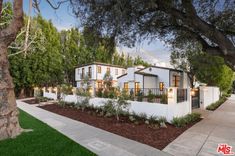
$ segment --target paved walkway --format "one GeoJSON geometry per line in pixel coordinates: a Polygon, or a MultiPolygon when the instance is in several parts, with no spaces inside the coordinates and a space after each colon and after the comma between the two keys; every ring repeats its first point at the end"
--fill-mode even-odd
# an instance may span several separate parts
{"type": "Polygon", "coordinates": [[[104,156],[161,156],[170,156],[166,153],[152,147],[114,134],[91,126],[81,122],[73,120],[39,108],[33,105],[27,104],[21,101],[17,101],[18,107],[28,113],[57,130],[71,139],[90,150],[99,155],[104,156]]]}
{"type": "Polygon", "coordinates": [[[235,152],[235,95],[232,95],[225,103],[214,112],[209,114],[206,118],[189,129],[181,135],[175,140],[166,147],[163,151],[164,151],[176,156],[212,156],[219,155],[216,150],[219,143],[226,143],[233,147],[233,152],[235,152]]]}

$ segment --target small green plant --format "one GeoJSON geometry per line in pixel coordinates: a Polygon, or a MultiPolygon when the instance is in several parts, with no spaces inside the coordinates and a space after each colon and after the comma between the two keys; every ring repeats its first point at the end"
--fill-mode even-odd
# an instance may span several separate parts
{"type": "Polygon", "coordinates": [[[174,117],[172,121],[172,124],[177,127],[182,127],[186,126],[186,122],[184,117],[174,117]]]}
{"type": "Polygon", "coordinates": [[[190,113],[192,114],[187,114],[185,117],[186,122],[187,124],[190,123],[196,122],[201,116],[201,114],[199,113],[190,113]]]}
{"type": "Polygon", "coordinates": [[[137,116],[139,116],[139,119],[146,120],[147,118],[147,114],[145,113],[141,113],[137,116]]]}
{"type": "Polygon", "coordinates": [[[148,103],[149,102],[154,102],[155,95],[151,93],[153,92],[150,90],[149,90],[147,98],[148,103]]]}
{"type": "Polygon", "coordinates": [[[227,98],[225,97],[221,97],[217,102],[213,103],[206,107],[207,111],[208,110],[214,111],[215,110],[227,100],[227,98]]]}
{"type": "Polygon", "coordinates": [[[151,115],[148,120],[149,120],[149,123],[152,124],[158,124],[158,117],[153,115],[151,115]]]}
{"type": "Polygon", "coordinates": [[[168,98],[167,94],[162,94],[160,99],[160,103],[165,104],[169,103],[168,102],[168,98]]]}
{"type": "Polygon", "coordinates": [[[187,125],[188,124],[198,121],[200,119],[201,115],[200,113],[190,113],[192,114],[188,114],[182,117],[174,117],[172,121],[172,124],[176,126],[177,127],[183,127],[187,125]]]}
{"type": "Polygon", "coordinates": [[[115,107],[115,101],[113,100],[109,100],[106,102],[105,103],[102,107],[102,109],[105,115],[106,113],[106,115],[109,114],[108,116],[115,115],[116,112],[115,107]]]}
{"type": "Polygon", "coordinates": [[[137,94],[137,101],[142,102],[143,100],[143,93],[140,91],[138,91],[137,94]]]}
{"type": "Polygon", "coordinates": [[[77,101],[76,105],[75,103],[75,107],[82,110],[83,113],[85,109],[91,107],[89,103],[90,98],[88,97],[84,97],[86,98],[82,97],[84,98],[80,101],[77,101]]]}
{"type": "Polygon", "coordinates": [[[161,123],[166,123],[167,121],[166,117],[162,116],[158,117],[158,122],[161,123]]]}
{"type": "Polygon", "coordinates": [[[99,88],[97,92],[97,97],[103,97],[103,88],[99,88]]]}

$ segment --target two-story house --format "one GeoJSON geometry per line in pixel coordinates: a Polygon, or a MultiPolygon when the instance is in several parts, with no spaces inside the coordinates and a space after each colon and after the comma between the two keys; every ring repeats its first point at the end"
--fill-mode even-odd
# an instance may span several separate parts
{"type": "Polygon", "coordinates": [[[76,68],[75,71],[75,79],[77,88],[84,88],[86,87],[84,83],[84,81],[85,79],[89,81],[89,86],[91,87],[91,91],[94,96],[94,91],[98,89],[103,87],[103,80],[106,73],[109,72],[112,78],[114,88],[115,86],[116,88],[118,84],[117,81],[117,77],[126,73],[126,69],[120,66],[97,62],[93,62],[93,63],[81,65],[76,68]]]}

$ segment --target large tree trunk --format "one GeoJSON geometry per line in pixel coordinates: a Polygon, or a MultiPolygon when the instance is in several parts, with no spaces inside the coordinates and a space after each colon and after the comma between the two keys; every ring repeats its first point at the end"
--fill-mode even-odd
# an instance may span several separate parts
{"type": "MultiPolygon", "coordinates": [[[[21,133],[21,128],[19,124],[18,117],[18,113],[14,91],[14,86],[9,71],[9,66],[7,48],[10,44],[11,42],[15,40],[17,34],[20,30],[23,25],[23,0],[14,0],[13,5],[13,18],[10,24],[6,28],[1,30],[0,33],[0,140],[8,138],[12,138],[15,137],[21,133]]],[[[0,12],[2,9],[2,4],[3,0],[0,0],[0,12]]],[[[0,15],[0,20],[1,18],[1,13],[0,15]]]]}
{"type": "Polygon", "coordinates": [[[4,45],[0,44],[0,140],[14,137],[20,134],[21,130],[18,119],[18,111],[16,105],[16,101],[14,91],[14,87],[12,81],[12,79],[9,72],[9,65],[7,57],[7,47],[4,45]]]}

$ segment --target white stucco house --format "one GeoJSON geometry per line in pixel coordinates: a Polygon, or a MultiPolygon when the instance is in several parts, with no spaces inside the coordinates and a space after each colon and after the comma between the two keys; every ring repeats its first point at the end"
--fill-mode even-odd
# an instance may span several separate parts
{"type": "Polygon", "coordinates": [[[81,65],[75,68],[75,75],[76,87],[79,88],[84,87],[83,81],[85,77],[88,77],[89,79],[90,86],[93,91],[95,91],[95,90],[103,87],[103,79],[106,73],[109,72],[112,77],[113,85],[115,87],[117,87],[118,83],[117,82],[117,77],[126,73],[126,69],[123,67],[116,65],[109,64],[97,62],[93,62],[93,63],[81,65]]]}
{"type": "Polygon", "coordinates": [[[145,67],[141,66],[137,66],[133,67],[127,68],[127,73],[124,74],[118,77],[118,84],[121,89],[132,90],[136,93],[137,91],[141,90],[144,94],[145,96],[151,89],[151,92],[157,94],[157,92],[162,92],[167,88],[171,87],[186,88],[190,88],[191,86],[190,80],[187,74],[188,73],[183,72],[183,71],[171,68],[162,67],[156,66],[145,67]]]}

